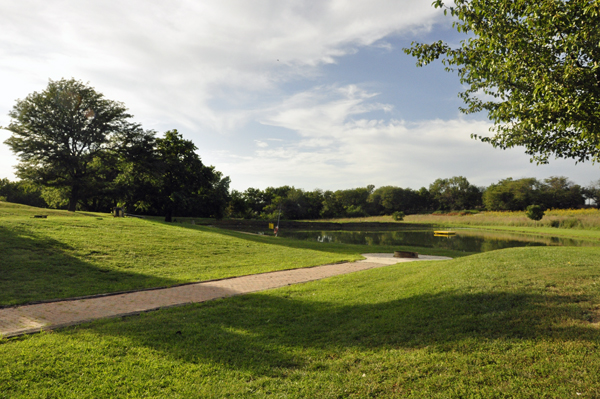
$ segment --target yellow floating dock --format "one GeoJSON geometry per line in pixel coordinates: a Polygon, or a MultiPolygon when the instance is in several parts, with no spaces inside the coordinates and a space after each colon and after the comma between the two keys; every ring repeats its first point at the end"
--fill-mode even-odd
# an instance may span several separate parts
{"type": "Polygon", "coordinates": [[[434,235],[454,235],[457,233],[454,231],[434,231],[434,235]]]}

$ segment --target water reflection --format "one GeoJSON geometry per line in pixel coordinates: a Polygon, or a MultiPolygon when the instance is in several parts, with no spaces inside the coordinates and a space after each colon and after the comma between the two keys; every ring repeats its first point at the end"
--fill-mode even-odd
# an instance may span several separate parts
{"type": "Polygon", "coordinates": [[[580,240],[568,238],[530,235],[524,234],[464,229],[466,230],[456,230],[456,235],[434,235],[433,231],[395,231],[373,232],[345,231],[298,231],[288,230],[278,232],[281,237],[312,241],[367,245],[398,245],[448,249],[469,252],[483,252],[512,247],[535,246],[599,246],[600,242],[580,240]]]}
{"type": "Polygon", "coordinates": [[[328,235],[324,235],[322,236],[318,236],[317,239],[318,242],[331,242],[333,241],[333,237],[328,235]]]}

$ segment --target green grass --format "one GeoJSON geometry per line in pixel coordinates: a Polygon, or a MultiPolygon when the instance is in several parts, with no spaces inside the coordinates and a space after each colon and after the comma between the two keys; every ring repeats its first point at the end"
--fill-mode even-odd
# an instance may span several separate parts
{"type": "Polygon", "coordinates": [[[597,248],[531,247],[488,252],[449,261],[405,263],[280,289],[114,320],[103,320],[54,332],[0,341],[0,397],[20,398],[59,397],[63,398],[114,397],[216,398],[225,397],[341,397],[490,398],[512,397],[553,398],[600,397],[600,252],[597,248]]]}
{"type": "MultiPolygon", "coordinates": [[[[354,245],[334,245],[244,234],[203,226],[127,218],[114,218],[109,215],[47,210],[0,202],[0,302],[1,306],[96,294],[168,286],[184,283],[347,261],[361,259],[360,253],[373,252],[373,247],[354,245]],[[38,214],[47,214],[47,219],[32,218],[38,214]]],[[[463,253],[420,248],[419,253],[459,256],[463,253]]],[[[388,252],[406,248],[400,247],[378,247],[377,251],[388,252]]]]}
{"type": "MultiPolygon", "coordinates": [[[[454,256],[452,261],[404,263],[280,289],[116,319],[104,320],[50,332],[9,339],[0,339],[0,398],[54,398],[140,397],[175,398],[267,397],[345,397],[484,398],[525,397],[537,398],[600,397],[600,248],[589,247],[521,247],[457,258],[462,254],[417,248],[418,252],[454,256]]],[[[398,248],[316,243],[250,235],[187,224],[166,224],[155,220],[115,219],[106,215],[42,210],[0,202],[0,305],[148,287],[356,259],[364,252],[389,252],[398,248]],[[49,219],[32,219],[37,214],[47,214],[49,219]]],[[[493,228],[538,233],[561,232],[570,237],[598,238],[595,231],[502,226],[493,228]]]]}
{"type": "Polygon", "coordinates": [[[473,227],[498,226],[523,227],[537,228],[542,227],[551,228],[556,230],[573,229],[600,230],[600,210],[596,209],[587,208],[585,209],[554,209],[546,210],[544,217],[539,221],[530,220],[526,215],[524,211],[509,211],[497,212],[489,211],[476,213],[472,214],[468,212],[454,212],[443,214],[410,215],[405,218],[405,222],[410,223],[422,224],[424,223],[445,226],[460,225],[473,227]]]}
{"type": "Polygon", "coordinates": [[[391,227],[395,224],[410,225],[429,225],[433,227],[453,227],[457,226],[466,227],[486,228],[503,226],[508,227],[548,228],[555,231],[557,235],[564,234],[564,230],[583,230],[600,232],[600,209],[584,208],[586,209],[551,209],[546,211],[544,217],[538,222],[528,219],[524,211],[506,211],[502,212],[484,211],[480,212],[474,211],[460,211],[445,213],[419,214],[407,215],[402,222],[395,222],[391,216],[378,216],[351,218],[327,219],[328,222],[346,223],[371,222],[388,223],[391,227]]]}
{"type": "MultiPolygon", "coordinates": [[[[535,235],[540,235],[560,237],[570,238],[583,240],[596,241],[600,241],[600,230],[578,229],[560,229],[548,227],[536,227],[514,226],[482,226],[477,229],[525,233],[535,235]]],[[[454,224],[453,227],[458,227],[473,228],[473,226],[466,225],[454,224]]]]}

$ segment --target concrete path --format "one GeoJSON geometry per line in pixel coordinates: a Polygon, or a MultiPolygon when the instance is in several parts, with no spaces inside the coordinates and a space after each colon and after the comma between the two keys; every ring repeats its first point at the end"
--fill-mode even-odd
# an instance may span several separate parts
{"type": "Polygon", "coordinates": [[[452,259],[446,257],[419,255],[419,259],[401,258],[393,258],[392,254],[362,254],[367,259],[350,263],[334,264],[280,271],[188,284],[174,287],[148,290],[120,294],[108,295],[27,305],[0,309],[0,337],[10,337],[63,327],[97,319],[129,315],[164,308],[265,290],[321,279],[333,276],[410,261],[435,260],[452,259]]]}

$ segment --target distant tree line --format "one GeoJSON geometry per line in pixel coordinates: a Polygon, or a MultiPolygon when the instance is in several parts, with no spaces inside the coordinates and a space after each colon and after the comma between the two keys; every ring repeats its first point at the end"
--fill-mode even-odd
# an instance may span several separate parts
{"type": "Polygon", "coordinates": [[[542,181],[532,178],[517,179],[507,178],[486,188],[472,185],[465,177],[458,176],[453,178],[435,180],[428,188],[424,187],[417,190],[392,186],[384,186],[376,189],[373,185],[352,189],[332,191],[315,190],[307,191],[288,186],[269,187],[264,190],[249,188],[243,192],[232,190],[228,213],[231,217],[275,219],[281,210],[281,217],[287,219],[311,219],[391,215],[397,212],[409,214],[474,210],[511,211],[524,210],[530,205],[534,204],[546,209],[562,209],[583,207],[587,198],[593,200],[596,204],[600,204],[600,181],[584,188],[571,182],[565,177],[551,177],[542,181]]]}
{"type": "MultiPolygon", "coordinates": [[[[315,219],[391,215],[395,213],[414,214],[476,210],[503,211],[523,211],[530,205],[538,205],[545,209],[570,209],[584,206],[586,200],[591,200],[600,208],[600,180],[584,187],[575,184],[566,177],[551,177],[541,181],[534,178],[513,179],[507,178],[487,187],[478,187],[471,184],[462,176],[436,180],[430,185],[417,190],[392,186],[370,186],[334,191],[317,189],[308,191],[289,186],[269,187],[265,189],[249,188],[243,192],[235,190],[229,192],[229,178],[225,178],[212,167],[204,167],[191,149],[194,145],[184,139],[175,131],[170,131],[162,138],[146,137],[145,150],[132,160],[126,157],[114,164],[113,178],[102,181],[100,173],[97,183],[102,189],[82,199],[78,208],[91,211],[107,211],[114,205],[126,206],[129,211],[143,214],[209,217],[226,217],[256,219],[276,219],[280,211],[283,219],[315,219]]],[[[68,197],[58,189],[40,186],[31,181],[24,180],[13,182],[3,178],[0,182],[0,200],[36,206],[67,209],[68,197]]]]}

